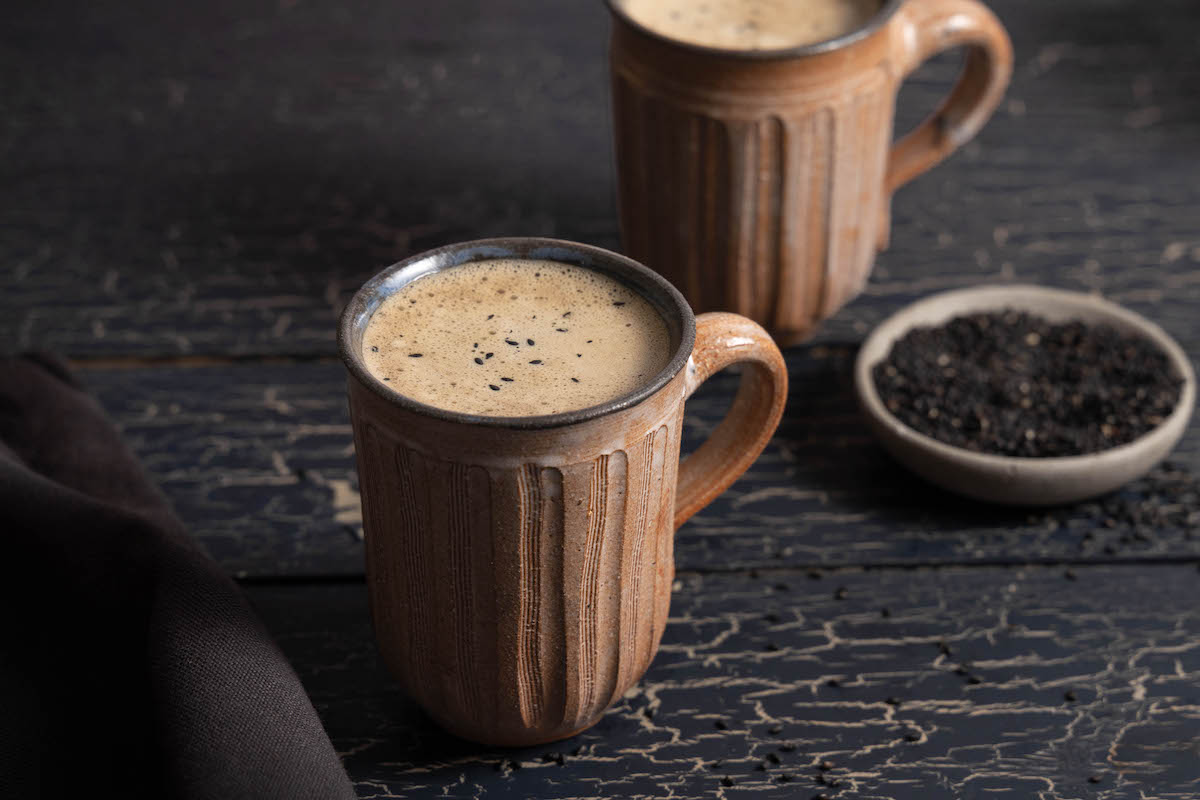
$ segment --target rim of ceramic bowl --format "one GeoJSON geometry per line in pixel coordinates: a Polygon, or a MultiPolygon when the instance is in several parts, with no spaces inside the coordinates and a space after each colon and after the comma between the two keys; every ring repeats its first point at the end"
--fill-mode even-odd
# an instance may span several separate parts
{"type": "Polygon", "coordinates": [[[1182,434],[1195,404],[1196,378],[1190,361],[1181,346],[1158,325],[1135,312],[1096,295],[1028,284],[981,286],[937,293],[904,307],[879,324],[861,346],[854,367],[855,390],[864,412],[898,439],[947,465],[966,464],[981,469],[1002,470],[1019,464],[1020,469],[1046,481],[1061,480],[1063,476],[1123,462],[1182,434]],[[887,409],[878,393],[872,374],[873,367],[887,356],[895,342],[913,328],[940,324],[960,314],[1008,308],[1043,313],[1028,306],[1030,298],[1057,303],[1064,313],[1054,314],[1056,320],[1079,318],[1070,312],[1084,309],[1093,312],[1093,322],[1104,321],[1148,339],[1160,349],[1183,382],[1179,399],[1170,415],[1148,432],[1125,444],[1093,453],[1072,456],[1024,457],[980,453],[939,441],[908,426],[887,409]]]}
{"type": "Polygon", "coordinates": [[[417,414],[451,422],[498,428],[530,430],[555,428],[580,423],[636,406],[666,386],[686,366],[695,344],[695,315],[679,291],[669,281],[633,259],[596,246],[542,237],[503,237],[460,242],[421,252],[383,269],[359,288],[341,314],[338,329],[338,351],[347,369],[362,385],[387,402],[417,414]],[[551,260],[597,271],[631,288],[649,302],[661,316],[675,345],[672,356],[657,374],[636,389],[604,403],[556,414],[506,417],[452,411],[425,404],[407,396],[375,377],[367,368],[361,352],[361,338],[372,314],[388,296],[427,274],[494,257],[551,260]]]}
{"type": "Polygon", "coordinates": [[[742,49],[717,47],[692,43],[671,37],[647,27],[631,17],[623,7],[625,0],[604,0],[613,16],[640,33],[658,41],[686,50],[705,55],[729,57],[756,61],[793,58],[835,51],[867,37],[882,27],[906,0],[884,0],[877,11],[862,25],[843,35],[814,43],[786,48],[770,49],[742,49]]]}

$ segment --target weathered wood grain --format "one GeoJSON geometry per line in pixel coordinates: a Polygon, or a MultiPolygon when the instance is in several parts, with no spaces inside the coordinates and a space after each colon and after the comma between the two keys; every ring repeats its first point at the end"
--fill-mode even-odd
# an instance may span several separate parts
{"type": "MultiPolygon", "coordinates": [[[[1155,487],[1144,482],[1101,502],[1033,513],[970,503],[923,484],[889,459],[874,442],[857,411],[849,380],[854,347],[819,345],[790,351],[791,395],[782,425],[763,455],[741,480],[682,528],[676,538],[676,561],[682,569],[922,563],[1147,560],[1200,556],[1200,520],[1174,514],[1166,523],[1122,519],[1121,508],[1147,500],[1155,487]]],[[[362,570],[361,522],[342,367],[340,363],[91,370],[84,375],[201,543],[231,572],[254,575],[355,574],[362,570]]],[[[714,427],[734,393],[736,375],[718,375],[690,401],[685,412],[685,451],[714,427]]],[[[1195,420],[1171,460],[1191,471],[1191,509],[1200,508],[1200,420],[1195,420]]],[[[1171,501],[1149,499],[1156,509],[1171,501]]]]}
{"type": "Polygon", "coordinates": [[[680,574],[662,647],[646,676],[595,728],[561,744],[500,752],[452,739],[432,726],[385,673],[374,648],[363,586],[252,587],[251,597],[295,665],[363,798],[418,797],[827,797],[905,800],[996,798],[1190,798],[1196,795],[1200,729],[1200,573],[1190,566],[1057,568],[966,568],[837,572],[817,581],[792,572],[725,575],[680,574]]]}
{"type": "MultiPolygon", "coordinates": [[[[335,310],[365,277],[404,254],[442,242],[491,234],[552,234],[616,247],[606,66],[606,18],[600,2],[569,4],[530,0],[421,4],[327,1],[186,4],[170,11],[150,2],[79,4],[54,0],[23,9],[0,30],[0,69],[6,77],[0,124],[0,341],[21,346],[38,344],[76,355],[277,353],[332,354],[335,310]]],[[[1028,280],[1099,291],[1152,315],[1193,348],[1200,337],[1195,308],[1200,299],[1196,143],[1200,125],[1193,87],[1200,78],[1200,52],[1193,46],[1200,10],[1191,0],[1158,0],[1152,13],[1127,0],[994,0],[1016,44],[1017,71],[1007,102],[976,143],[896,196],[893,240],[864,295],[826,325],[823,340],[850,342],[907,299],[941,288],[994,280],[1028,280]]],[[[903,93],[898,128],[908,128],[940,97],[958,62],[950,56],[918,74],[903,93]]]]}

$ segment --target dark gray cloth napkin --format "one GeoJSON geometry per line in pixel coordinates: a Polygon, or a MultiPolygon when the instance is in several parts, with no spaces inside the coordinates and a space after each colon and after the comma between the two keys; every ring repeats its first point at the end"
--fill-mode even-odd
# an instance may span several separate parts
{"type": "Polygon", "coordinates": [[[0,360],[0,798],[119,796],[197,800],[354,798],[354,790],[299,680],[234,583],[195,546],[109,420],[60,363],[43,355],[0,360]]]}

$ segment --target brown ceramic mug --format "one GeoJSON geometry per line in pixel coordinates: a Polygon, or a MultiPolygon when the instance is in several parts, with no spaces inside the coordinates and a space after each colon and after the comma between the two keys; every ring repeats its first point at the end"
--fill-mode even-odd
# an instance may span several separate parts
{"type": "Polygon", "coordinates": [[[1012,72],[1012,46],[1000,21],[978,0],[888,0],[863,27],[837,39],[785,50],[723,50],[684,43],[649,31],[622,12],[622,0],[608,0],[615,21],[610,45],[622,244],[627,254],[668,276],[698,312],[725,308],[763,323],[783,345],[808,338],[817,324],[858,294],[889,235],[891,196],[898,187],[936,164],[978,132],[1000,101],[1012,72]],[[968,51],[962,76],[937,112],[898,142],[892,144],[895,98],[901,81],[932,54],[961,45],[968,51]]]}
{"type": "Polygon", "coordinates": [[[758,456],[778,424],[787,394],[787,369],[769,334],[749,319],[722,312],[695,317],[683,297],[662,277],[632,260],[599,248],[548,239],[496,239],[453,245],[412,257],[383,271],[360,289],[341,317],[338,348],[349,371],[349,395],[364,516],[367,577],[375,632],[384,660],[409,693],[439,724],[462,737],[489,744],[521,746],[565,738],[588,727],[646,671],[665,629],[673,574],[673,531],[741,475],[758,456]],[[632,394],[583,410],[538,417],[490,417],[440,410],[406,398],[368,372],[361,354],[363,331],[382,299],[423,274],[494,257],[549,259],[603,272],[638,291],[660,312],[670,331],[673,354],[666,368],[632,394]],[[728,364],[746,364],[730,413],[704,444],[679,463],[684,401],[705,379],[728,364]]]}

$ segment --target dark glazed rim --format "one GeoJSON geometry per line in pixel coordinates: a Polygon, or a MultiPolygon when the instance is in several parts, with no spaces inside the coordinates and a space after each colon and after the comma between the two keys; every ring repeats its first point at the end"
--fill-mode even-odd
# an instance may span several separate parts
{"type": "Polygon", "coordinates": [[[417,414],[450,422],[507,429],[530,430],[556,428],[587,421],[637,405],[666,386],[686,364],[695,344],[695,317],[683,296],[664,278],[634,260],[598,247],[549,238],[507,237],[462,242],[420,253],[384,269],[360,288],[343,311],[338,328],[338,350],[347,369],[363,385],[385,401],[417,414]],[[558,261],[598,271],[634,289],[659,312],[667,326],[673,342],[677,342],[672,358],[656,376],[640,388],[607,403],[567,412],[540,416],[506,417],[470,414],[430,406],[403,395],[369,373],[361,355],[361,337],[373,312],[386,297],[422,276],[464,264],[494,258],[526,258],[558,261]]]}
{"type": "Polygon", "coordinates": [[[753,50],[714,47],[685,42],[647,28],[627,14],[623,8],[623,0],[604,0],[611,13],[627,25],[646,36],[681,49],[705,55],[730,57],[756,61],[799,57],[835,51],[867,37],[883,26],[905,0],[884,0],[879,9],[864,25],[842,36],[810,44],[788,48],[753,50]]]}

